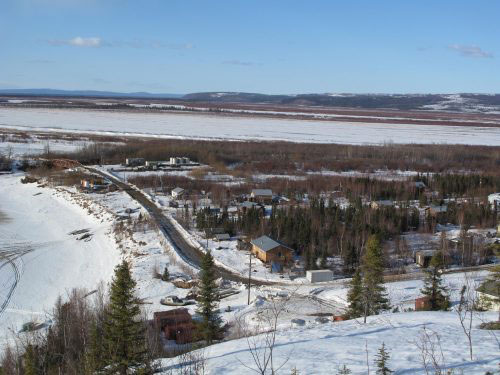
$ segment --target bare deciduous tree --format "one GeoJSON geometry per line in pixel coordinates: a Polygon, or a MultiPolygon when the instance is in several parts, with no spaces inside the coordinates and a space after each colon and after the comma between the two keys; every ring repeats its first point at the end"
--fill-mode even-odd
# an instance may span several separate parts
{"type": "Polygon", "coordinates": [[[460,321],[461,326],[466,337],[468,341],[470,361],[474,360],[473,359],[473,351],[472,332],[474,316],[474,312],[477,300],[476,296],[475,287],[472,279],[466,272],[464,275],[465,283],[462,287],[460,294],[460,299],[456,311],[460,321]]]}
{"type": "MultiPolygon", "coordinates": [[[[285,298],[272,298],[267,306],[262,306],[257,313],[259,317],[259,323],[254,331],[255,335],[251,336],[247,334],[247,346],[251,355],[253,363],[255,367],[250,366],[239,360],[243,366],[262,375],[268,374],[275,375],[283,368],[289,360],[292,353],[290,352],[286,355],[284,359],[277,364],[274,355],[277,336],[277,330],[280,316],[286,311],[286,307],[290,300],[295,294],[296,290],[285,298]]],[[[245,323],[242,319],[238,319],[238,324],[244,327],[245,323]]],[[[248,329],[240,328],[241,331],[249,333],[248,329]]]]}

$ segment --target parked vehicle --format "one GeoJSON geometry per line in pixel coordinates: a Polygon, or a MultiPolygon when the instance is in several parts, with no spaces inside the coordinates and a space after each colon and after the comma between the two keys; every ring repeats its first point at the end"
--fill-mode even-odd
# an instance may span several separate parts
{"type": "Polygon", "coordinates": [[[185,300],[180,298],[176,296],[168,296],[160,300],[161,305],[174,306],[180,306],[191,305],[195,303],[194,301],[190,300],[185,300]]]}

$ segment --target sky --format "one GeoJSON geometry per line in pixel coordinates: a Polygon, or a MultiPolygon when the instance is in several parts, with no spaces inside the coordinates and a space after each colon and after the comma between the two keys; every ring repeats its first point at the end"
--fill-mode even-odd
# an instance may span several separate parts
{"type": "Polygon", "coordinates": [[[126,92],[183,93],[213,91],[235,91],[280,94],[316,93],[415,93],[500,92],[500,1],[466,0],[343,0],[143,0],[0,0],[0,88],[28,88],[85,89],[126,92]]]}

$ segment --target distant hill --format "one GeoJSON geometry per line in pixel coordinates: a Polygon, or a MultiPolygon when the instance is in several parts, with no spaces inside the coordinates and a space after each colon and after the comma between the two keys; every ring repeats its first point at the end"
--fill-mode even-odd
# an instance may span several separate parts
{"type": "Polygon", "coordinates": [[[46,96],[77,97],[96,97],[119,98],[167,98],[177,99],[182,97],[184,95],[164,93],[157,94],[145,92],[138,92],[126,93],[91,90],[63,90],[42,88],[40,89],[0,89],[0,95],[38,96],[46,96]]]}
{"type": "Polygon", "coordinates": [[[164,93],[158,93],[138,92],[126,93],[90,90],[68,90],[46,89],[0,89],[0,95],[25,96],[35,97],[39,96],[52,97],[80,97],[138,99],[173,99],[181,101],[190,102],[249,104],[258,104],[317,107],[331,108],[335,107],[348,108],[435,111],[442,111],[484,113],[500,115],[500,94],[476,94],[472,93],[450,94],[341,94],[322,93],[287,95],[272,95],[256,93],[234,92],[208,92],[192,93],[184,95],[164,93]]]}
{"type": "Polygon", "coordinates": [[[338,107],[372,109],[427,110],[443,110],[465,112],[500,112],[500,94],[326,94],[270,95],[251,93],[226,92],[206,92],[183,95],[182,100],[225,103],[260,103],[305,106],[338,107]]]}

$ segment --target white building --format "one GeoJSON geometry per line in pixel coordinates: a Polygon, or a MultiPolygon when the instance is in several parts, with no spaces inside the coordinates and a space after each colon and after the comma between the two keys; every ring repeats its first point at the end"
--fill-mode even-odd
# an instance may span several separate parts
{"type": "Polygon", "coordinates": [[[332,281],[333,279],[333,272],[330,270],[310,270],[306,271],[306,278],[307,278],[309,282],[314,283],[319,282],[323,282],[332,281]]]}
{"type": "Polygon", "coordinates": [[[186,157],[170,157],[170,165],[178,166],[179,165],[187,165],[191,163],[190,159],[186,157]]]}
{"type": "Polygon", "coordinates": [[[500,193],[493,193],[488,196],[488,201],[491,206],[494,207],[496,203],[497,208],[500,210],[500,193]]]}

